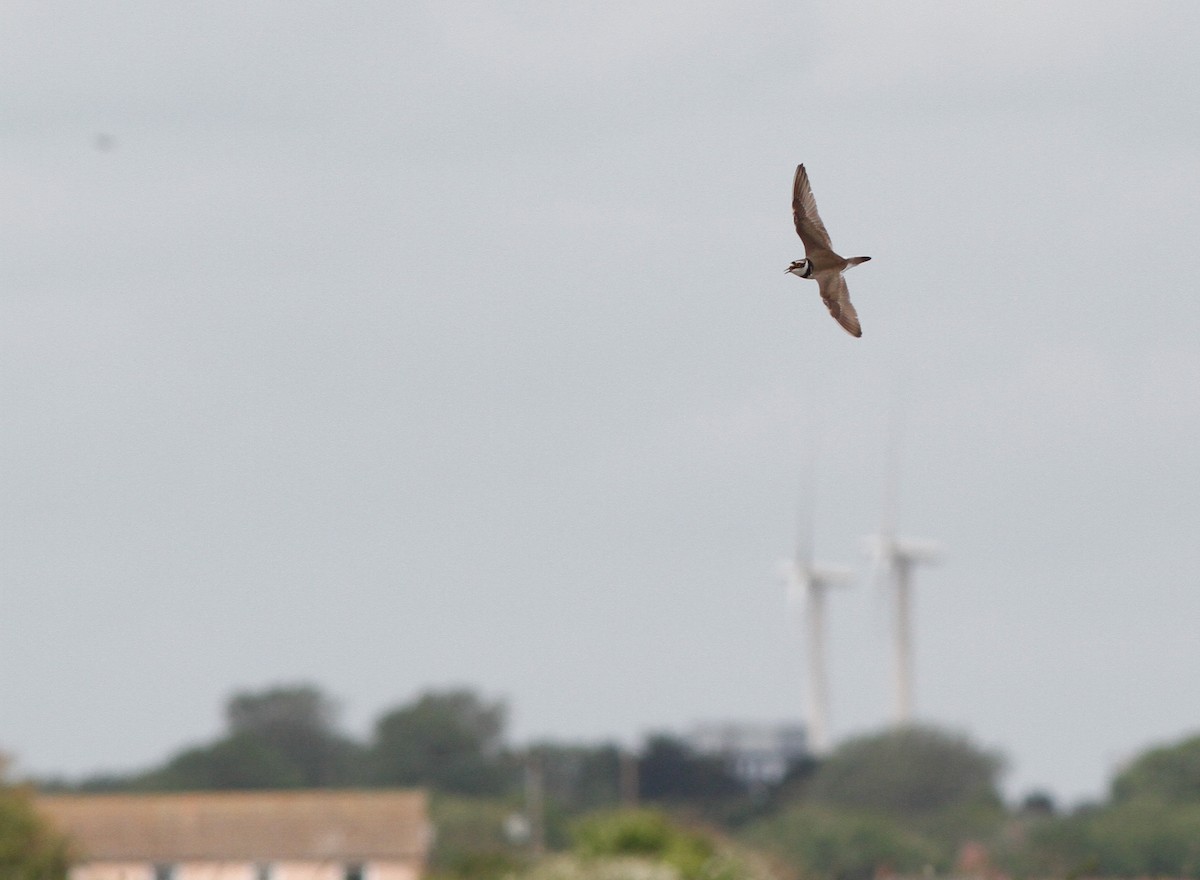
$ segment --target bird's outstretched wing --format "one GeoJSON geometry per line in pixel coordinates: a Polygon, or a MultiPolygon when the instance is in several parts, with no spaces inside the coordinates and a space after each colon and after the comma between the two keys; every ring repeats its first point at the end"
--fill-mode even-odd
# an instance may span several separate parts
{"type": "Polygon", "coordinates": [[[861,337],[862,331],[856,311],[850,300],[847,285],[841,272],[831,272],[818,275],[819,291],[822,299],[833,317],[847,332],[856,337],[861,337]]]}
{"type": "Polygon", "coordinates": [[[794,180],[792,205],[795,225],[798,234],[804,244],[807,256],[811,257],[815,251],[832,251],[830,237],[818,213],[815,201],[804,165],[800,164],[797,168],[794,180]]]}

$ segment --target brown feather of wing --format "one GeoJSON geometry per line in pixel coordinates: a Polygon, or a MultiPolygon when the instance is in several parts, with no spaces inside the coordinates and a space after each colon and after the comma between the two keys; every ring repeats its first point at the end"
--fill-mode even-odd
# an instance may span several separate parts
{"type": "Polygon", "coordinates": [[[798,234],[805,246],[806,254],[811,258],[816,251],[832,251],[830,237],[818,213],[814,197],[804,165],[800,164],[797,168],[794,180],[792,205],[795,225],[798,234]]]}
{"type": "Polygon", "coordinates": [[[840,272],[819,275],[817,279],[821,297],[834,319],[849,333],[856,337],[861,337],[862,331],[856,311],[850,300],[847,286],[843,276],[840,272]]]}

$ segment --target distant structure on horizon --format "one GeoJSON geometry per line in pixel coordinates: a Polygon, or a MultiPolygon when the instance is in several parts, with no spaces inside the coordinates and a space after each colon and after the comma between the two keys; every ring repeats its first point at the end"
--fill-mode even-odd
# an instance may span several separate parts
{"type": "Polygon", "coordinates": [[[775,784],[782,780],[793,764],[810,756],[806,727],[800,724],[787,723],[707,722],[696,725],[686,741],[697,754],[722,758],[736,777],[751,788],[775,784]]]}

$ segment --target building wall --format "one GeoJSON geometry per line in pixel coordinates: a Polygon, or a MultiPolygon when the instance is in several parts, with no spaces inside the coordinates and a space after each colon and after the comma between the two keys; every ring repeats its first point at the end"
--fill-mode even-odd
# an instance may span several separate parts
{"type": "Polygon", "coordinates": [[[69,872],[69,880],[154,880],[153,869],[151,865],[136,863],[108,863],[106,864],[83,864],[72,867],[69,872]]]}
{"type": "Polygon", "coordinates": [[[345,867],[342,863],[288,862],[272,863],[271,880],[345,880],[345,867]]]}
{"type": "Polygon", "coordinates": [[[239,863],[219,863],[199,862],[191,863],[185,862],[176,866],[171,880],[259,880],[255,864],[239,863]]]}
{"type": "MultiPolygon", "coordinates": [[[[184,862],[175,866],[172,880],[258,880],[257,863],[184,862]]],[[[154,880],[154,866],[146,863],[93,863],[72,866],[69,876],[70,880],[154,880]]],[[[339,862],[271,862],[270,880],[345,880],[346,866],[339,862]]],[[[379,862],[365,864],[364,880],[419,880],[421,873],[416,865],[400,862],[379,862]]]]}
{"type": "Polygon", "coordinates": [[[419,880],[422,872],[414,865],[397,862],[383,862],[369,864],[365,880],[419,880]]]}

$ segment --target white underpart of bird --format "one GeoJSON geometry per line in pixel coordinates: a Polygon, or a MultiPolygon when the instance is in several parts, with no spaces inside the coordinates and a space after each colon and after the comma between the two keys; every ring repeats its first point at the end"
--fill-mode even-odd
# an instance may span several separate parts
{"type": "Polygon", "coordinates": [[[850,300],[843,272],[854,266],[872,258],[864,256],[844,258],[833,251],[829,234],[820,218],[805,167],[802,163],[797,167],[794,180],[792,205],[795,228],[805,247],[806,256],[804,260],[793,261],[786,271],[799,277],[817,281],[821,297],[834,319],[851,335],[861,338],[862,332],[857,313],[850,300]]]}

